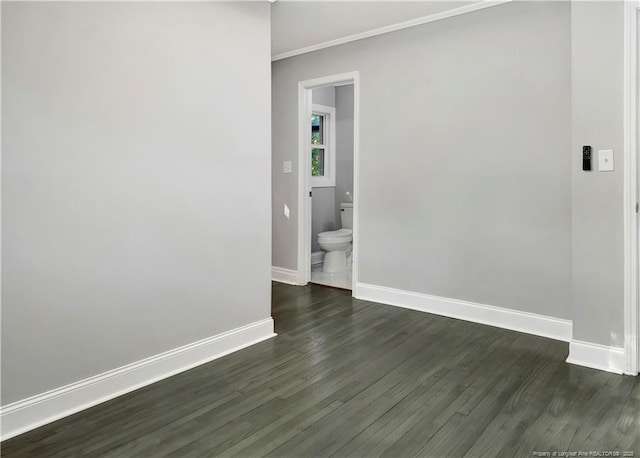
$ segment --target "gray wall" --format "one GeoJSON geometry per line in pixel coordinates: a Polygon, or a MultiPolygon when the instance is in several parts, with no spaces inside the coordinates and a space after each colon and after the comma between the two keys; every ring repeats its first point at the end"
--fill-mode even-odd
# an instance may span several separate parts
{"type": "Polygon", "coordinates": [[[335,107],[336,101],[336,87],[331,86],[316,88],[312,90],[312,103],[319,104],[327,106],[335,107]]]}
{"type": "Polygon", "coordinates": [[[2,401],[4,405],[270,316],[270,98],[269,3],[186,3],[2,2],[2,287],[2,401]]]}
{"type": "Polygon", "coordinates": [[[574,2],[572,6],[572,91],[573,109],[572,169],[573,271],[573,315],[575,339],[609,345],[624,346],[623,277],[623,74],[623,25],[624,11],[622,2],[574,2]],[[597,172],[597,149],[614,149],[615,172],[597,172]],[[594,171],[582,172],[581,145],[592,145],[595,159],[594,171]]]}
{"type": "Polygon", "coordinates": [[[354,144],[354,85],[336,86],[336,174],[335,205],[336,213],[335,220],[338,227],[341,227],[341,219],[340,204],[344,202],[352,202],[354,194],[353,190],[354,176],[354,158],[353,154],[354,144]],[[349,196],[345,195],[347,191],[351,194],[349,196]]]}
{"type": "MultiPolygon", "coordinates": [[[[570,7],[568,3],[516,2],[275,62],[272,68],[273,88],[273,163],[296,159],[297,81],[357,70],[361,77],[360,254],[360,282],[466,300],[564,318],[571,317],[571,56],[570,7]]],[[[274,232],[273,263],[277,266],[296,270],[297,175],[274,175],[274,232]],[[279,210],[285,202],[293,210],[291,219],[284,218],[279,210]]]]}
{"type": "Polygon", "coordinates": [[[335,208],[335,187],[318,187],[313,188],[312,209],[312,231],[311,248],[312,252],[317,252],[322,250],[318,243],[318,234],[325,231],[331,231],[336,229],[336,221],[337,223],[335,208]]]}

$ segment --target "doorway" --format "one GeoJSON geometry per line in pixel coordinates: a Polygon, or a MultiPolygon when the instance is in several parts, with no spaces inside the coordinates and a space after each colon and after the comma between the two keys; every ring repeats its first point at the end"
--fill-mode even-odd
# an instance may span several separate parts
{"type": "Polygon", "coordinates": [[[311,137],[310,142],[311,166],[312,210],[311,239],[311,283],[351,290],[352,285],[353,199],[353,130],[354,85],[350,84],[337,86],[332,85],[312,89],[311,137]]]}
{"type": "Polygon", "coordinates": [[[299,82],[299,171],[298,271],[301,285],[311,282],[350,290],[355,298],[357,288],[358,256],[358,195],[359,125],[359,76],[357,72],[353,72],[299,82]]]}

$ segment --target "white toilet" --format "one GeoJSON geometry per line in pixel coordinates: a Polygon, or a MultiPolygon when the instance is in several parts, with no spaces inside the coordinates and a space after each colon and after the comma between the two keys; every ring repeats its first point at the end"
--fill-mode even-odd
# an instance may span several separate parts
{"type": "Polygon", "coordinates": [[[342,203],[340,206],[342,228],[334,231],[323,232],[318,234],[318,242],[321,248],[327,252],[324,257],[323,272],[332,273],[338,273],[343,272],[351,267],[352,242],[353,238],[353,203],[342,203]]]}

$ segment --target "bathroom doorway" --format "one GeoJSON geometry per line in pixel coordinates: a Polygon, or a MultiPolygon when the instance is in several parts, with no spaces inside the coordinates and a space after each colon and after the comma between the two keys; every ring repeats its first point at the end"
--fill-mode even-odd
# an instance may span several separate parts
{"type": "Polygon", "coordinates": [[[346,74],[300,82],[299,87],[299,172],[300,208],[298,258],[299,272],[302,284],[313,283],[350,290],[355,297],[357,283],[358,235],[358,194],[357,189],[359,94],[358,73],[346,74]]]}
{"type": "Polygon", "coordinates": [[[311,162],[312,214],[311,237],[311,283],[351,290],[352,286],[353,200],[353,182],[354,84],[348,84],[337,86],[331,85],[312,89],[311,139],[310,146],[311,162]]]}

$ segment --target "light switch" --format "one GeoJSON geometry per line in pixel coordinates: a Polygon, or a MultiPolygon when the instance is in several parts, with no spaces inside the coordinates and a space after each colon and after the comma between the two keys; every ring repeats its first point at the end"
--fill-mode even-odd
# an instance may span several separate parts
{"type": "Polygon", "coordinates": [[[292,173],[292,161],[284,161],[283,164],[283,173],[292,173]]]}
{"type": "Polygon", "coordinates": [[[609,149],[610,150],[598,150],[598,163],[599,171],[614,171],[614,163],[613,150],[609,149]]]}
{"type": "Polygon", "coordinates": [[[284,214],[287,219],[289,219],[290,215],[290,211],[288,206],[285,203],[284,205],[284,214]]]}

